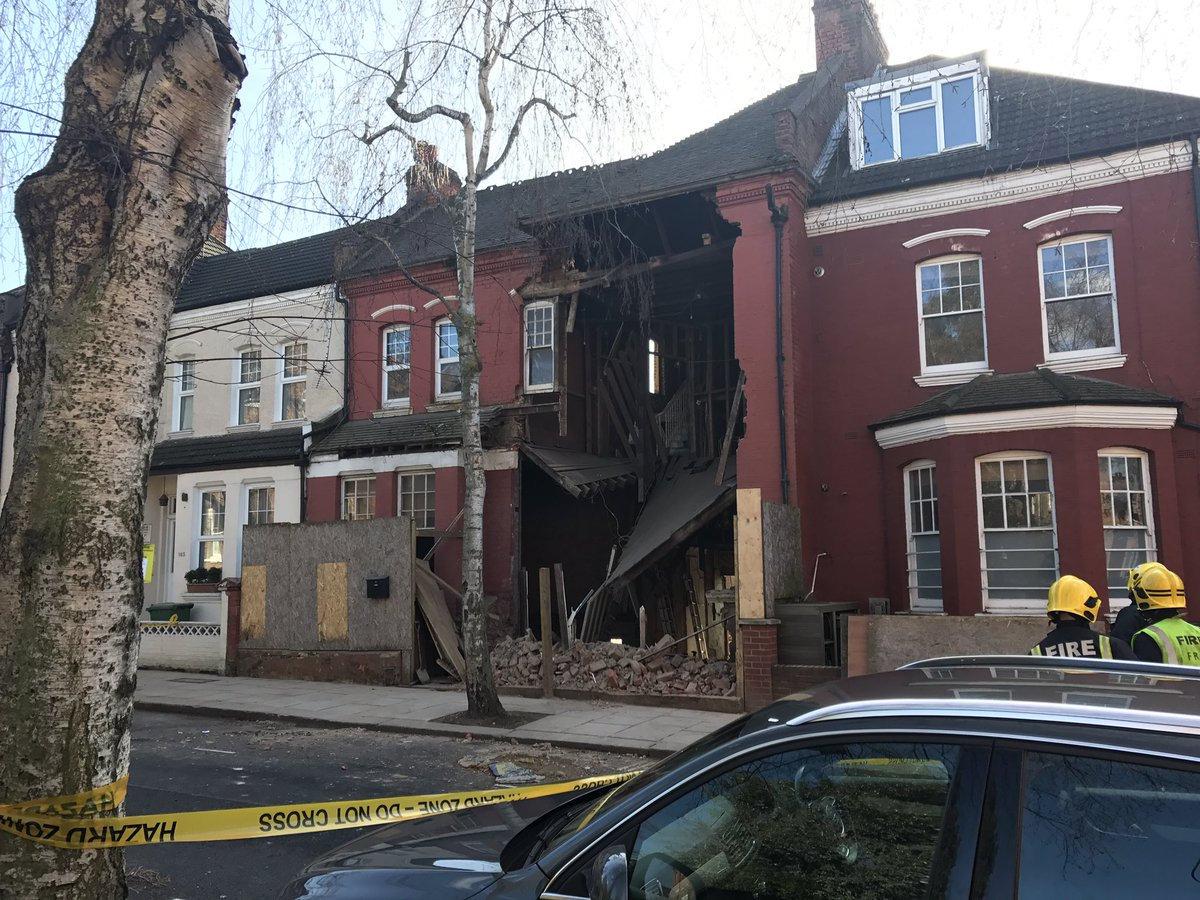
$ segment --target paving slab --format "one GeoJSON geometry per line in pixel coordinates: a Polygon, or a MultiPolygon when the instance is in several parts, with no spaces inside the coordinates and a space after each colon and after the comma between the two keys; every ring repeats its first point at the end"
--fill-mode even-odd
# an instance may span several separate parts
{"type": "Polygon", "coordinates": [[[624,706],[608,702],[552,698],[503,697],[504,706],[511,711],[541,714],[541,718],[518,727],[502,728],[444,723],[435,720],[467,709],[466,697],[462,691],[417,687],[394,687],[277,679],[201,675],[165,670],[140,670],[134,704],[140,708],[185,713],[190,712],[251,718],[280,718],[308,723],[461,736],[467,735],[585,749],[630,751],[660,756],[677,751],[735,718],[736,714],[677,709],[666,703],[660,706],[624,706]],[[182,678],[205,679],[201,681],[178,681],[182,678]]]}

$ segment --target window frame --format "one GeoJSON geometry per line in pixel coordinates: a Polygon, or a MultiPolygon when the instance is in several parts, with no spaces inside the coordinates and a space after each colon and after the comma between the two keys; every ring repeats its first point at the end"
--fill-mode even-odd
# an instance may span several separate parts
{"type": "Polygon", "coordinates": [[[339,521],[367,521],[378,517],[377,477],[375,473],[343,474],[339,480],[339,521]],[[371,486],[369,501],[370,508],[367,515],[363,517],[356,516],[350,517],[346,515],[346,489],[351,483],[370,482],[371,486]]]}
{"type": "Polygon", "coordinates": [[[430,502],[425,511],[430,524],[424,525],[413,519],[414,529],[418,532],[423,532],[427,533],[436,529],[436,471],[431,468],[417,468],[396,470],[396,509],[397,515],[404,515],[403,503],[404,489],[404,479],[419,476],[424,476],[432,479],[430,489],[421,491],[430,502]]]}
{"type": "Polygon", "coordinates": [[[173,392],[171,420],[171,433],[189,433],[194,431],[195,419],[195,407],[196,377],[197,362],[194,358],[187,357],[178,359],[174,363],[175,370],[173,392]],[[183,403],[184,398],[191,398],[191,423],[187,428],[183,428],[181,418],[183,403]],[[187,376],[184,370],[187,365],[191,365],[191,389],[184,388],[184,380],[187,376]]]}
{"type": "Polygon", "coordinates": [[[1082,232],[1058,237],[1038,244],[1036,249],[1044,364],[1049,365],[1062,362],[1115,357],[1122,355],[1114,251],[1111,233],[1095,232],[1082,232]],[[1079,294],[1047,299],[1045,293],[1045,276],[1043,254],[1044,249],[1103,239],[1107,241],[1110,288],[1110,309],[1113,327],[1113,346],[1080,350],[1050,352],[1047,309],[1048,304],[1101,296],[1101,294],[1079,294]]]}
{"type": "MultiPolygon", "coordinates": [[[[1133,458],[1139,459],[1142,465],[1143,493],[1145,498],[1146,536],[1147,562],[1158,561],[1157,536],[1154,517],[1153,484],[1149,454],[1145,451],[1130,447],[1115,446],[1102,448],[1097,451],[1098,472],[1106,459],[1116,457],[1128,459],[1133,458]]],[[[1105,548],[1106,562],[1106,587],[1110,614],[1129,604],[1129,598],[1123,590],[1113,597],[1107,578],[1107,555],[1109,551],[1106,544],[1105,548]]],[[[1101,499],[1101,521],[1102,535],[1108,528],[1136,530],[1139,526],[1108,526],[1103,524],[1103,503],[1101,499]]],[[[1100,493],[1102,498],[1105,489],[1101,486],[1100,493]]]]}
{"type": "Polygon", "coordinates": [[[307,411],[307,384],[309,371],[308,352],[309,341],[305,340],[295,340],[279,345],[277,352],[280,366],[278,384],[276,392],[277,422],[303,422],[308,420],[307,411]],[[301,398],[301,402],[304,407],[304,415],[297,418],[284,418],[284,397],[287,385],[304,384],[304,391],[301,398]],[[286,375],[288,365],[287,350],[301,346],[305,347],[303,375],[286,375]]]}
{"type": "MultiPolygon", "coordinates": [[[[982,464],[989,462],[1000,462],[1018,460],[1045,459],[1047,466],[1047,477],[1051,506],[1051,549],[1054,560],[1054,580],[1061,575],[1061,560],[1058,543],[1057,508],[1052,456],[1048,452],[1033,450],[1012,450],[982,455],[974,458],[976,503],[982,612],[986,614],[1009,615],[1045,615],[1045,600],[1023,601],[1008,599],[989,599],[987,553],[985,537],[988,531],[1007,532],[1024,532],[1045,531],[1046,528],[1028,526],[1021,528],[987,529],[984,525],[982,482],[982,464]]],[[[1003,465],[1001,475],[1003,480],[1003,465]]]]}
{"type": "Polygon", "coordinates": [[[433,348],[435,379],[435,396],[437,400],[454,400],[461,399],[462,394],[461,387],[462,383],[461,372],[461,350],[457,343],[458,338],[457,329],[450,317],[442,317],[434,322],[433,331],[433,348]],[[452,358],[448,357],[444,359],[440,356],[441,336],[441,328],[447,325],[455,330],[457,354],[452,358]],[[443,391],[442,386],[443,377],[442,368],[444,364],[459,363],[459,389],[455,391],[443,391]]]}
{"type": "Polygon", "coordinates": [[[273,480],[247,482],[243,484],[242,526],[251,525],[250,519],[251,507],[251,494],[257,490],[271,490],[270,514],[270,523],[252,523],[257,525],[264,524],[274,524],[277,511],[276,500],[276,486],[273,480]]]}
{"type": "Polygon", "coordinates": [[[550,300],[527,303],[522,310],[523,366],[524,389],[526,393],[533,393],[553,391],[557,385],[558,368],[557,363],[558,340],[557,331],[557,304],[550,300]],[[529,319],[531,312],[548,309],[550,313],[549,343],[532,347],[529,343],[529,319]],[[530,377],[530,352],[535,349],[549,349],[551,356],[551,377],[549,382],[531,382],[530,377]]]}
{"type": "Polygon", "coordinates": [[[989,80],[986,68],[977,58],[953,63],[931,70],[903,75],[883,81],[859,86],[848,92],[848,128],[852,168],[856,170],[869,167],[903,161],[900,131],[900,113],[932,106],[935,111],[935,134],[937,149],[934,153],[908,159],[924,159],[957,150],[988,145],[990,138],[989,80]],[[946,147],[943,114],[942,85],[968,77],[972,76],[972,87],[975,97],[975,116],[976,142],[946,147]],[[865,160],[863,103],[890,96],[893,158],[869,162],[865,160]],[[932,99],[900,108],[899,94],[931,85],[932,99]]]}
{"type": "Polygon", "coordinates": [[[984,268],[982,255],[978,253],[953,253],[919,261],[914,267],[918,324],[919,348],[921,375],[942,375],[964,373],[983,373],[989,371],[986,307],[986,292],[984,286],[984,268]],[[923,305],[921,272],[924,267],[962,261],[975,260],[979,262],[980,282],[980,305],[977,311],[981,318],[981,327],[983,343],[983,360],[966,363],[956,363],[930,366],[927,362],[926,347],[926,319],[957,315],[974,314],[975,310],[960,310],[956,312],[925,314],[923,305]]]}
{"type": "Polygon", "coordinates": [[[394,323],[383,329],[380,335],[381,347],[381,408],[406,408],[411,405],[412,385],[411,377],[412,371],[412,325],[408,323],[394,323]],[[390,334],[407,332],[409,341],[408,350],[408,362],[404,364],[398,363],[393,364],[389,363],[388,346],[388,338],[390,334]],[[393,371],[407,371],[409,375],[409,384],[408,393],[405,397],[390,399],[388,395],[388,374],[393,371]]]}
{"type": "Polygon", "coordinates": [[[218,543],[221,548],[222,563],[221,567],[224,575],[227,564],[224,552],[230,539],[229,528],[229,487],[224,484],[211,484],[196,487],[200,501],[196,504],[196,517],[195,538],[192,543],[196,551],[193,568],[204,565],[201,548],[204,543],[218,543]],[[206,495],[218,493],[223,495],[222,527],[220,532],[209,533],[204,530],[204,499],[206,495]]]}
{"type": "Polygon", "coordinates": [[[261,347],[247,346],[237,350],[237,356],[233,362],[233,370],[230,423],[232,427],[260,427],[262,423],[262,372],[263,356],[261,347]],[[254,422],[241,422],[241,404],[242,394],[250,390],[258,390],[258,420],[254,422]],[[258,379],[253,381],[243,381],[243,365],[250,354],[256,354],[258,361],[258,379]]]}
{"type": "Polygon", "coordinates": [[[944,593],[942,600],[936,603],[923,601],[919,597],[920,587],[917,580],[915,537],[920,536],[937,535],[939,542],[939,574],[942,570],[940,531],[941,517],[938,501],[937,485],[936,481],[937,463],[930,459],[920,459],[907,464],[902,471],[905,511],[906,547],[906,562],[909,598],[909,608],[911,612],[932,613],[942,613],[944,609],[944,593]],[[931,502],[925,498],[915,498],[911,497],[910,474],[927,469],[933,470],[933,495],[931,499],[937,520],[938,530],[914,532],[912,518],[912,503],[917,502],[931,502]]]}

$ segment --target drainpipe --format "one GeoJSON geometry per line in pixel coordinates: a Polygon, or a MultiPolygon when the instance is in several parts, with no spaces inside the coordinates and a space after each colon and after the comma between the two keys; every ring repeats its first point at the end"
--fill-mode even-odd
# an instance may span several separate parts
{"type": "Polygon", "coordinates": [[[783,328],[783,240],[784,226],[788,219],[788,207],[776,205],[772,184],[766,185],[766,198],[774,229],[775,245],[775,328],[776,350],[777,402],[780,451],[780,476],[782,501],[785,505],[789,502],[790,488],[788,472],[785,397],[783,328]]]}
{"type": "Polygon", "coordinates": [[[1193,135],[1190,140],[1192,152],[1192,163],[1191,168],[1195,219],[1199,240],[1200,238],[1200,135],[1193,135]]]}

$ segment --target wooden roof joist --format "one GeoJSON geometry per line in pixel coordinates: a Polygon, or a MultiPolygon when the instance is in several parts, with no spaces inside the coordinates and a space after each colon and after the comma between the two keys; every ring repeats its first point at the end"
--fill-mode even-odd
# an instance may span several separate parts
{"type": "Polygon", "coordinates": [[[676,268],[683,268],[732,256],[733,239],[673,254],[654,257],[638,263],[626,263],[601,271],[573,271],[561,273],[553,278],[533,280],[521,288],[519,292],[526,300],[547,299],[569,295],[594,288],[601,288],[647,273],[654,273],[676,268]]]}

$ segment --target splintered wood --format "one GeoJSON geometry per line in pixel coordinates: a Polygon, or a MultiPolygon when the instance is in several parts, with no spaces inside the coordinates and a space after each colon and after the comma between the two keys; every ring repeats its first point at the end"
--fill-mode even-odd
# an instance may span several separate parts
{"type": "Polygon", "coordinates": [[[456,674],[460,680],[465,680],[465,662],[461,649],[461,638],[447,605],[444,593],[437,578],[424,561],[417,560],[414,571],[414,579],[419,609],[424,617],[440,656],[439,662],[452,674],[456,674]]]}

